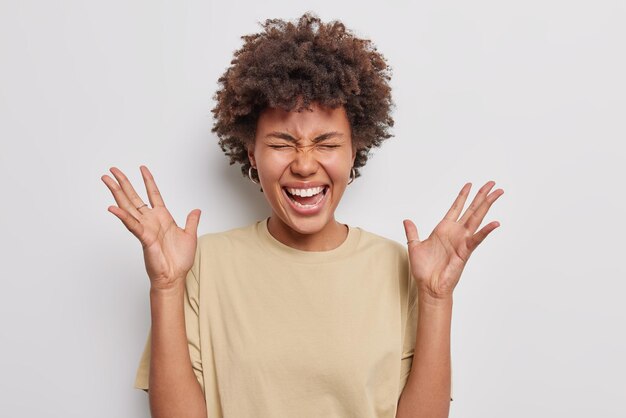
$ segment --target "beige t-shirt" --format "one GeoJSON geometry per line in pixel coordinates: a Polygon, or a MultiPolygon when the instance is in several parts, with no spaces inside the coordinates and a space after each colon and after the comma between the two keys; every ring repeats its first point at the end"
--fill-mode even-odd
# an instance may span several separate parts
{"type": "MultiPolygon", "coordinates": [[[[193,266],[186,279],[185,306],[186,331],[193,370],[204,392],[210,418],[266,417],[349,417],[370,418],[395,417],[397,403],[411,369],[416,335],[416,285],[410,277],[406,246],[356,227],[350,227],[347,239],[336,249],[319,252],[301,251],[282,244],[269,233],[266,219],[245,227],[200,236],[193,266]]],[[[150,333],[136,375],[135,388],[148,389],[150,354],[150,333]]]]}

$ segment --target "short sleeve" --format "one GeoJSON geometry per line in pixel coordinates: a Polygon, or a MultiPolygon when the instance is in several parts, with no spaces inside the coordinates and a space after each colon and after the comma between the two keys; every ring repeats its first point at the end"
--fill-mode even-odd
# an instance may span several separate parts
{"type": "MultiPolygon", "coordinates": [[[[188,273],[186,279],[184,297],[184,314],[188,346],[192,367],[195,375],[204,393],[204,382],[202,364],[200,340],[199,317],[199,297],[198,262],[199,255],[197,251],[196,254],[194,264],[188,273]]],[[[150,354],[151,346],[151,328],[148,334],[147,340],[138,367],[134,384],[135,388],[143,390],[147,392],[149,388],[150,354]]]]}
{"type": "Polygon", "coordinates": [[[406,322],[403,335],[403,347],[401,359],[401,367],[400,382],[399,386],[400,390],[399,394],[401,394],[406,384],[409,374],[411,370],[414,353],[416,337],[417,319],[417,288],[408,268],[408,259],[406,269],[408,277],[407,280],[407,307],[406,322]]]}
{"type": "MultiPolygon", "coordinates": [[[[401,359],[401,369],[399,386],[400,390],[398,397],[400,396],[406,384],[411,369],[414,356],[414,352],[416,339],[418,306],[418,294],[417,287],[410,273],[410,270],[407,266],[408,274],[408,293],[406,322],[403,339],[403,349],[401,359]]],[[[450,400],[453,401],[453,371],[451,365],[451,387],[450,400]]]]}

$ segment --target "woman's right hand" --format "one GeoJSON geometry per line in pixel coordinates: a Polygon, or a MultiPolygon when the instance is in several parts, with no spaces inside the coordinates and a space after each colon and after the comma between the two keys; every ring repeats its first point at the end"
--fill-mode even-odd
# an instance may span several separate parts
{"type": "Polygon", "coordinates": [[[113,195],[118,206],[109,206],[108,210],[120,219],[129,231],[139,239],[143,248],[145,265],[153,289],[162,290],[170,289],[183,285],[187,274],[193,264],[197,242],[197,231],[200,215],[200,209],[194,209],[188,214],[184,230],[178,227],[165,205],[152,175],[146,166],[139,166],[144,181],[151,207],[145,205],[128,179],[120,170],[112,166],[110,170],[117,182],[107,175],[103,175],[101,178],[113,195]]]}

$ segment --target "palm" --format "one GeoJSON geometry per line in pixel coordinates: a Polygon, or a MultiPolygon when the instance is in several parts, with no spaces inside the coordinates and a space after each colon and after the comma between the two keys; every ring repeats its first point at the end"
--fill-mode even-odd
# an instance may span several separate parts
{"type": "Polygon", "coordinates": [[[133,235],[138,238],[143,248],[146,270],[153,286],[160,288],[169,288],[179,284],[186,275],[193,263],[197,241],[197,228],[200,214],[200,210],[194,210],[188,215],[186,225],[184,229],[177,226],[172,216],[165,206],[152,176],[148,169],[143,167],[142,173],[152,208],[143,205],[142,201],[124,174],[114,167],[111,171],[118,181],[119,185],[107,175],[101,178],[112,192],[119,207],[110,206],[109,210],[120,219],[133,235]]]}
{"type": "Polygon", "coordinates": [[[156,207],[138,219],[143,227],[143,231],[138,238],[142,244],[144,251],[144,259],[148,276],[154,281],[166,282],[170,278],[181,278],[191,268],[194,258],[197,238],[195,233],[191,234],[177,226],[169,211],[164,207],[156,207]]]}
{"type": "Polygon", "coordinates": [[[470,256],[475,249],[493,229],[499,226],[499,222],[492,222],[476,233],[477,229],[492,203],[504,192],[500,189],[487,196],[494,183],[489,186],[490,182],[483,186],[468,209],[462,217],[458,219],[470,189],[468,185],[464,186],[452,207],[426,240],[420,242],[415,225],[409,220],[405,220],[405,229],[409,246],[408,250],[412,276],[421,290],[436,298],[443,298],[451,296],[454,289],[470,256]]]}

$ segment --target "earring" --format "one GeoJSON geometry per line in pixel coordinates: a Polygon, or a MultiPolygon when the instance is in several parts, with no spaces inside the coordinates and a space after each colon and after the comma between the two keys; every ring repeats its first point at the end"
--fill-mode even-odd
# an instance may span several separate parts
{"type": "MultiPolygon", "coordinates": [[[[248,176],[251,181],[256,184],[259,184],[259,182],[254,180],[253,176],[252,175],[252,169],[255,167],[250,166],[248,172],[248,176]]],[[[257,173],[258,175],[258,171],[257,169],[257,173]]]]}
{"type": "Polygon", "coordinates": [[[354,167],[351,170],[350,177],[350,181],[347,183],[348,185],[352,183],[356,177],[356,171],[354,167]]]}

